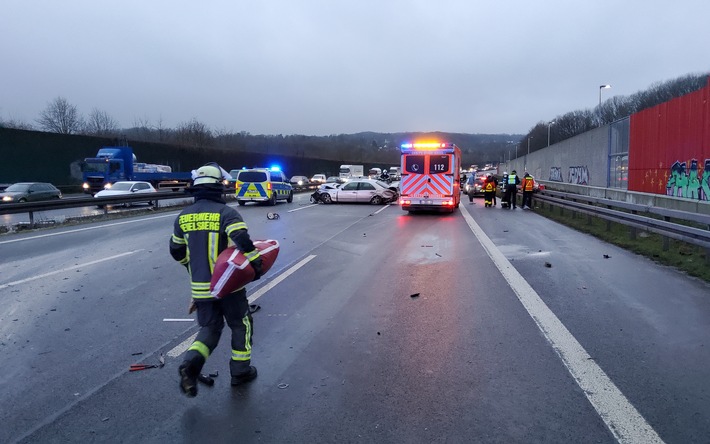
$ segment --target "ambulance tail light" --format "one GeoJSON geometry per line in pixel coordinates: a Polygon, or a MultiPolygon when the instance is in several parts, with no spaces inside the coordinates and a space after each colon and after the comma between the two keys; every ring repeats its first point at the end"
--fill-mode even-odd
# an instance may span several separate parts
{"type": "Polygon", "coordinates": [[[447,200],[442,202],[442,205],[447,206],[452,206],[454,205],[454,201],[452,200],[447,200]]]}
{"type": "Polygon", "coordinates": [[[399,203],[401,204],[399,205],[411,205],[411,200],[405,199],[400,199],[399,203]]]}

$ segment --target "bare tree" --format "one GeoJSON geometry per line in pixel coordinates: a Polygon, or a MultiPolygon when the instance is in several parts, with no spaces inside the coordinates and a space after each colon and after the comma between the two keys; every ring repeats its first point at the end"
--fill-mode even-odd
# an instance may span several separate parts
{"type": "Polygon", "coordinates": [[[48,103],[47,108],[40,113],[40,118],[36,120],[41,129],[50,132],[65,134],[73,134],[81,130],[83,126],[83,119],[79,114],[76,106],[70,104],[64,97],[59,97],[48,103]]]}
{"type": "Polygon", "coordinates": [[[89,114],[86,123],[84,127],[84,131],[86,134],[100,136],[111,136],[117,134],[119,129],[117,123],[107,112],[94,108],[89,114]]]}
{"type": "Polygon", "coordinates": [[[179,144],[201,148],[212,146],[214,141],[211,130],[203,123],[198,121],[195,117],[190,120],[191,121],[180,123],[176,129],[176,140],[179,144]]]}

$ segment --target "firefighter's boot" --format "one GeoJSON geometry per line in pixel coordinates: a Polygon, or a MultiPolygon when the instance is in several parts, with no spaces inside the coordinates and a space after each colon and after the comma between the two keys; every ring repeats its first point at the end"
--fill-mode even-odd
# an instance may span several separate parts
{"type": "Polygon", "coordinates": [[[250,366],[248,371],[244,373],[237,375],[233,375],[231,378],[231,386],[238,386],[247,383],[251,381],[257,377],[257,370],[255,366],[250,366]]]}
{"type": "Polygon", "coordinates": [[[201,355],[191,357],[193,359],[187,359],[179,366],[180,384],[180,388],[183,393],[189,397],[195,397],[198,391],[197,384],[197,378],[200,373],[205,360],[201,355]]]}

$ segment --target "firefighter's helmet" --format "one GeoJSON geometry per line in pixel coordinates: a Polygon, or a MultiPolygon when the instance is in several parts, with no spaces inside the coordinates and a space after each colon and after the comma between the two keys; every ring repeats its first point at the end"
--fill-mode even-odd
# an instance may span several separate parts
{"type": "Polygon", "coordinates": [[[216,164],[212,163],[203,166],[193,171],[193,186],[206,185],[222,185],[222,172],[220,167],[216,164]]]}

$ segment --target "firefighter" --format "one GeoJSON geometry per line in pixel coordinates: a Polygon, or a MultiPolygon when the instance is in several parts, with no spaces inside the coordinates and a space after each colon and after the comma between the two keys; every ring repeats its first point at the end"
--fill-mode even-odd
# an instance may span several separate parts
{"type": "Polygon", "coordinates": [[[486,177],[484,185],[484,199],[485,207],[489,207],[493,206],[493,201],[495,197],[495,189],[496,185],[490,172],[486,177]]]}
{"type": "Polygon", "coordinates": [[[228,245],[230,239],[248,258],[258,280],[262,273],[262,261],[248,234],[247,227],[240,214],[223,200],[223,179],[230,176],[214,162],[193,170],[193,185],[189,190],[194,196],[194,203],[184,209],[175,220],[173,234],[170,240],[170,253],[175,260],[187,267],[191,280],[192,300],[197,311],[197,318],[200,329],[195,340],[185,353],[179,369],[181,391],[189,397],[197,396],[197,379],[206,360],[217,346],[225,323],[231,328],[231,341],[232,350],[230,363],[231,385],[236,386],[250,381],[257,377],[257,369],[251,365],[252,329],[253,324],[245,289],[240,289],[221,299],[213,298],[210,293],[212,270],[218,256],[228,245]]]}
{"type": "Polygon", "coordinates": [[[516,170],[512,170],[507,179],[506,184],[505,200],[508,202],[509,208],[512,206],[513,210],[517,208],[517,187],[520,183],[520,179],[517,175],[516,170]]]}
{"type": "Polygon", "coordinates": [[[522,204],[522,209],[531,209],[532,201],[532,196],[534,188],[534,178],[526,172],[523,179],[521,184],[523,193],[522,204]]]}

